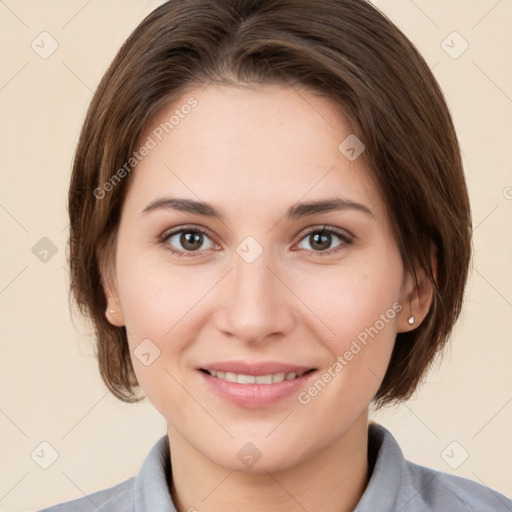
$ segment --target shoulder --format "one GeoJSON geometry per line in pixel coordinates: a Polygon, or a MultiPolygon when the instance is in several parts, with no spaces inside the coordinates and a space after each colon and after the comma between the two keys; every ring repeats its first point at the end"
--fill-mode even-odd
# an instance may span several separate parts
{"type": "Polygon", "coordinates": [[[100,510],[103,512],[132,512],[134,508],[134,484],[135,478],[133,477],[120,483],[108,488],[100,490],[86,496],[52,506],[44,509],[38,512],[96,512],[100,510]]]}
{"type": "Polygon", "coordinates": [[[407,472],[411,487],[416,493],[413,502],[424,504],[425,510],[457,512],[455,511],[474,512],[495,511],[512,512],[512,501],[504,495],[478,482],[468,479],[406,461],[407,472]]]}
{"type": "Polygon", "coordinates": [[[478,482],[420,465],[406,460],[397,442],[391,433],[381,425],[371,422],[369,430],[369,453],[373,461],[373,470],[366,490],[355,512],[368,512],[376,510],[388,512],[507,512],[512,512],[512,501],[504,495],[478,482]]]}
{"type": "Polygon", "coordinates": [[[111,487],[103,489],[77,499],[53,505],[38,512],[127,512],[159,510],[166,510],[170,512],[176,512],[168,487],[167,478],[171,474],[169,445],[167,435],[164,435],[154,444],[144,460],[137,476],[129,478],[111,487]]]}

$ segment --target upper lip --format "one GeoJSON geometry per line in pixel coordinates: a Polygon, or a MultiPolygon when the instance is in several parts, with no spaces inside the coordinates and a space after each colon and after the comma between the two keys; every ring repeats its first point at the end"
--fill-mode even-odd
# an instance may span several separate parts
{"type": "Polygon", "coordinates": [[[257,376],[281,373],[295,373],[299,374],[314,369],[311,367],[303,366],[286,363],[270,361],[266,362],[252,363],[241,361],[227,361],[225,362],[214,362],[200,367],[200,369],[207,370],[230,372],[232,373],[257,376]]]}

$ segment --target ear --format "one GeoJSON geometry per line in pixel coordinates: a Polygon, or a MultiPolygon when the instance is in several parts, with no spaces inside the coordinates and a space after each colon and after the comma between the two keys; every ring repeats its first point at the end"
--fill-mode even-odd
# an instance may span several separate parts
{"type": "MultiPolygon", "coordinates": [[[[430,276],[423,270],[416,270],[417,284],[415,278],[414,273],[409,272],[406,277],[401,299],[402,309],[397,318],[397,332],[407,332],[413,330],[419,326],[427,315],[433,300],[435,289],[430,276]],[[408,321],[411,317],[414,319],[412,324],[408,321]]],[[[437,259],[435,246],[432,242],[430,253],[430,259],[433,276],[437,282],[437,259]]]]}
{"type": "Polygon", "coordinates": [[[102,285],[105,295],[107,303],[107,307],[105,313],[107,320],[114,326],[120,327],[125,325],[124,317],[120,303],[118,293],[118,289],[115,271],[115,242],[110,247],[104,248],[101,252],[98,257],[100,269],[102,285]]]}

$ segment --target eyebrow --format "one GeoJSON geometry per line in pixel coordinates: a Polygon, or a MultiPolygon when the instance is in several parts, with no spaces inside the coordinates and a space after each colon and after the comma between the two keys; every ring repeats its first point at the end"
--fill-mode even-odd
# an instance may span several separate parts
{"type": "MultiPolygon", "coordinates": [[[[292,220],[317,214],[332,211],[355,210],[375,218],[372,210],[363,204],[342,198],[333,198],[329,199],[319,200],[297,203],[291,206],[286,213],[285,217],[292,220]]],[[[157,210],[165,209],[172,209],[193,214],[196,214],[217,219],[223,221],[225,217],[220,211],[210,204],[205,202],[189,199],[177,198],[161,198],[153,201],[146,206],[142,212],[144,214],[157,210]]]]}

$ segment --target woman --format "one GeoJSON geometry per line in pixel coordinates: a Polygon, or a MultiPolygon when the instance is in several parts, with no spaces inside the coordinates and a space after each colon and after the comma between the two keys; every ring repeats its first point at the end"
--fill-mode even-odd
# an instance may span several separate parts
{"type": "Polygon", "coordinates": [[[137,477],[46,511],[227,511],[245,508],[254,511],[429,511],[512,510],[511,500],[481,484],[406,462],[390,431],[368,420],[369,404],[381,406],[409,398],[446,342],[460,312],[470,259],[471,216],[457,138],[443,95],[427,65],[407,38],[372,5],[361,0],[214,0],[171,0],[152,12],[128,38],[105,75],[91,103],[76,152],[69,194],[71,289],[79,309],[95,323],[100,374],[112,393],[124,402],[138,401],[138,386],[167,420],[167,432],[148,454],[137,477]]]}

